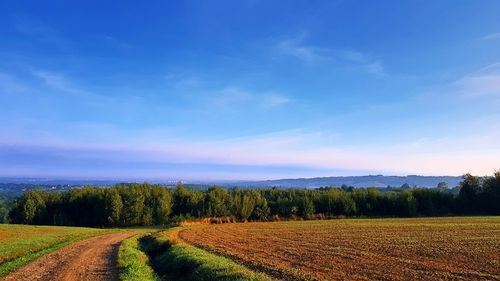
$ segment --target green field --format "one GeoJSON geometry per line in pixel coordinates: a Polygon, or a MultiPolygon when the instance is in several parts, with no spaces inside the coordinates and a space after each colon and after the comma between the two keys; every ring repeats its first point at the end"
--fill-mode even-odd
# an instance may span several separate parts
{"type": "Polygon", "coordinates": [[[35,226],[4,224],[0,224],[0,276],[4,275],[20,266],[25,264],[43,255],[58,249],[73,242],[86,238],[97,235],[108,233],[115,230],[107,230],[91,228],[77,227],[41,226],[35,226]]]}

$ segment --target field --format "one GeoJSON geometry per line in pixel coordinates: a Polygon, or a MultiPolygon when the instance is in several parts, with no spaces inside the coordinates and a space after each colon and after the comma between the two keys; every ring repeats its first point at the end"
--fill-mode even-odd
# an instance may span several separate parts
{"type": "Polygon", "coordinates": [[[180,231],[178,235],[184,241],[214,253],[229,257],[255,270],[265,272],[274,277],[287,280],[481,280],[500,280],[500,217],[457,217],[452,218],[380,219],[346,219],[323,221],[305,221],[211,225],[198,225],[180,231]]]}
{"type": "Polygon", "coordinates": [[[4,225],[0,224],[0,276],[4,275],[16,268],[45,254],[60,248],[72,242],[93,236],[110,232],[112,230],[106,230],[78,227],[33,226],[19,225],[4,225]]]}
{"type": "Polygon", "coordinates": [[[120,279],[124,281],[147,281],[170,280],[187,280],[210,281],[214,280],[231,281],[271,281],[272,279],[262,273],[255,272],[227,258],[212,254],[203,250],[178,240],[177,234],[180,228],[173,228],[159,232],[138,234],[126,240],[121,244],[119,252],[118,265],[120,272],[120,279]]]}

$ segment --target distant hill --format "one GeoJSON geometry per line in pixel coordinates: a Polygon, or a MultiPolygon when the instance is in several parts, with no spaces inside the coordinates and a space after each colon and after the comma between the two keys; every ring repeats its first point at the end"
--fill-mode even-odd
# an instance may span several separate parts
{"type": "Polygon", "coordinates": [[[17,177],[0,177],[0,183],[24,184],[43,185],[72,185],[81,186],[85,185],[106,186],[112,185],[114,184],[122,182],[118,180],[111,180],[89,179],[81,179],[47,178],[39,178],[17,177]]]}
{"type": "Polygon", "coordinates": [[[368,176],[322,177],[308,178],[286,179],[258,181],[241,182],[233,183],[233,185],[241,187],[269,187],[292,188],[313,188],[329,186],[335,186],[339,187],[343,185],[358,187],[377,187],[381,188],[390,186],[393,187],[399,187],[405,184],[412,186],[425,187],[436,187],[441,182],[445,182],[452,188],[458,185],[463,178],[459,176],[421,176],[417,175],[399,176],[367,175],[368,176]]]}
{"type": "MultiPolygon", "coordinates": [[[[330,186],[335,186],[340,187],[344,185],[358,187],[375,187],[379,188],[392,187],[400,187],[404,184],[421,187],[436,187],[439,182],[446,182],[450,188],[457,186],[462,179],[461,177],[449,176],[421,176],[417,175],[399,176],[367,175],[368,176],[321,177],[271,180],[255,181],[207,181],[185,182],[186,186],[191,188],[204,190],[213,185],[217,185],[226,187],[255,188],[277,187],[280,188],[314,188],[330,186]]],[[[126,183],[135,181],[119,180],[77,180],[30,178],[14,178],[0,177],[0,193],[19,193],[23,191],[39,188],[56,190],[61,189],[69,189],[86,185],[103,186],[108,186],[119,183],[126,183]]],[[[149,181],[149,182],[162,184],[170,187],[174,187],[178,180],[162,181],[149,181]]],[[[144,182],[141,180],[135,182],[144,182]]]]}

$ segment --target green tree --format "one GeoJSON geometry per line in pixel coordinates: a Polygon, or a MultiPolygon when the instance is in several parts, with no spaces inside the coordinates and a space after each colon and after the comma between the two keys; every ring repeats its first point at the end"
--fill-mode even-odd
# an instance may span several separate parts
{"type": "Polygon", "coordinates": [[[44,197],[46,197],[46,192],[39,190],[34,190],[25,193],[20,197],[15,200],[9,216],[14,223],[35,224],[40,223],[44,220],[46,212],[46,207],[44,197]]]}
{"type": "Polygon", "coordinates": [[[2,200],[0,200],[0,224],[8,223],[9,221],[8,214],[9,212],[6,203],[2,200]]]}
{"type": "Polygon", "coordinates": [[[132,226],[141,225],[143,222],[143,213],[145,205],[144,203],[145,199],[145,195],[142,191],[142,189],[139,184],[134,184],[129,187],[120,188],[120,193],[122,201],[122,212],[120,220],[122,225],[127,226],[132,226]]]}
{"type": "Polygon", "coordinates": [[[302,216],[306,216],[314,213],[315,211],[315,209],[313,201],[308,194],[309,193],[305,193],[299,200],[299,214],[302,216]]]}
{"type": "Polygon", "coordinates": [[[107,221],[107,225],[112,226],[116,226],[120,225],[120,219],[122,212],[123,205],[121,197],[119,191],[115,188],[110,188],[105,190],[104,195],[104,200],[105,210],[104,215],[107,221]]]}
{"type": "Polygon", "coordinates": [[[417,211],[417,202],[412,192],[405,190],[400,192],[399,193],[398,191],[396,201],[397,199],[397,207],[394,213],[399,216],[415,216],[417,211]]]}
{"type": "Polygon", "coordinates": [[[205,212],[206,216],[211,217],[222,217],[231,215],[229,208],[232,204],[231,203],[231,197],[227,190],[219,187],[210,187],[206,193],[205,198],[205,206],[206,210],[205,212]]]}
{"type": "Polygon", "coordinates": [[[248,220],[252,214],[254,210],[255,206],[255,201],[253,197],[248,192],[244,191],[233,190],[231,194],[232,196],[232,210],[231,208],[232,213],[237,219],[241,221],[248,220]]]}
{"type": "Polygon", "coordinates": [[[458,198],[460,202],[461,208],[463,212],[469,213],[476,212],[480,208],[478,200],[478,196],[481,191],[481,187],[482,183],[480,178],[470,175],[472,174],[467,174],[463,176],[463,180],[460,184],[460,190],[458,198]]]}
{"type": "Polygon", "coordinates": [[[437,188],[438,190],[443,191],[448,190],[449,187],[447,183],[445,182],[440,182],[439,184],[438,182],[437,188]]]}
{"type": "Polygon", "coordinates": [[[482,209],[484,213],[496,215],[500,215],[500,171],[496,171],[492,177],[487,177],[484,179],[483,186],[478,198],[481,202],[482,209]]]}
{"type": "Polygon", "coordinates": [[[149,201],[151,205],[152,212],[152,216],[153,224],[158,225],[163,225],[167,223],[169,219],[169,216],[172,211],[172,207],[173,201],[171,192],[160,186],[153,186],[150,194],[151,198],[149,201]]]}

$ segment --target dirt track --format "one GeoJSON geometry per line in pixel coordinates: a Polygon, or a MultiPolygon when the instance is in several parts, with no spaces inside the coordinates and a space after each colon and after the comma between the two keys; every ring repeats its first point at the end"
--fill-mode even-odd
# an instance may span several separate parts
{"type": "Polygon", "coordinates": [[[118,276],[117,259],[118,249],[121,241],[135,234],[134,232],[128,232],[124,233],[114,233],[95,237],[71,244],[55,252],[46,255],[20,268],[16,271],[6,276],[3,280],[14,281],[49,280],[74,281],[78,280],[107,281],[119,280],[118,276]]]}

